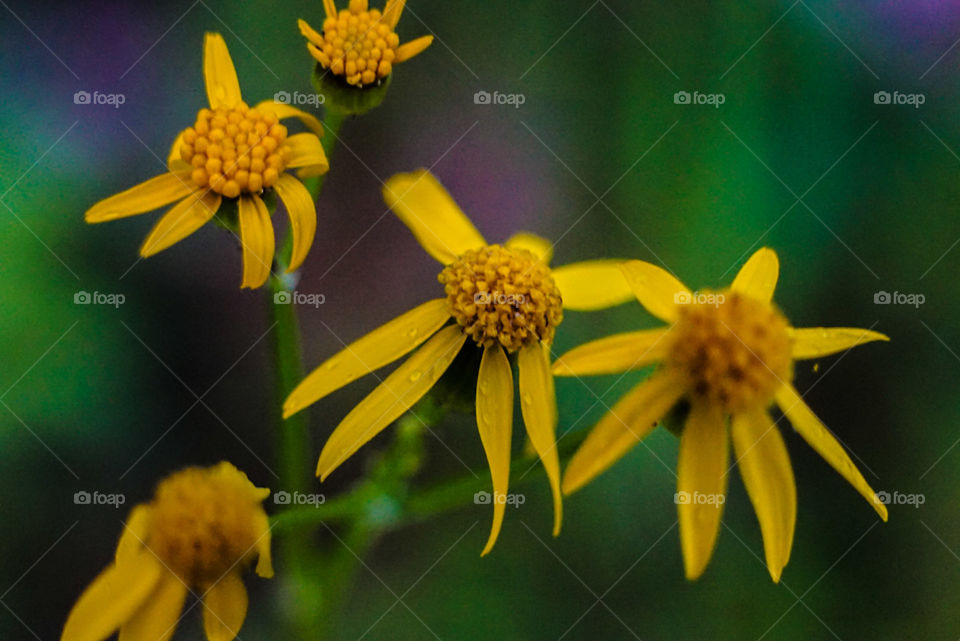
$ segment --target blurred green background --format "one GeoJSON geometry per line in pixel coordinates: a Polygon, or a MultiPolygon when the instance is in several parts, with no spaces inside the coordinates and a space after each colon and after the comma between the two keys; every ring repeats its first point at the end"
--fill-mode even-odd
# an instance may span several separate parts
{"type": "MultiPolygon", "coordinates": [[[[604,256],[646,259],[666,266],[692,287],[723,287],[756,246],[776,248],[783,264],[776,300],[795,325],[870,326],[893,340],[797,367],[796,383],[818,415],[842,439],[874,489],[925,496],[922,506],[893,506],[887,524],[783,423],[798,485],[799,512],[793,554],[780,585],[772,584],[763,563],[759,528],[738,474],[734,474],[717,551],[704,577],[694,584],[683,579],[674,501],[677,441],[662,429],[594,483],[565,502],[564,533],[552,540],[550,498],[542,476],[516,486],[528,500],[509,512],[495,552],[480,559],[492,514],[465,495],[462,509],[381,537],[345,600],[336,639],[793,639],[826,638],[954,639],[960,635],[960,411],[954,397],[960,378],[958,306],[960,159],[958,1],[715,3],[411,1],[398,29],[403,40],[433,32],[437,39],[426,53],[400,66],[384,106],[345,126],[319,207],[318,234],[297,289],[325,295],[324,306],[300,308],[307,366],[438,292],[437,267],[379,197],[381,181],[395,172],[430,166],[490,241],[524,228],[557,240],[555,264],[604,256]],[[521,107],[475,104],[477,91],[524,95],[521,107]],[[873,303],[880,291],[924,295],[920,306],[873,303]],[[723,105],[676,104],[674,94],[723,94],[723,105]],[[885,104],[876,92],[923,95],[923,105],[885,104]]],[[[295,26],[298,17],[322,23],[321,2],[37,3],[9,0],[0,9],[0,114],[0,605],[0,638],[56,640],[73,600],[109,560],[129,506],[149,498],[156,480],[179,467],[230,459],[259,485],[275,484],[274,403],[265,291],[240,291],[240,254],[233,239],[211,226],[153,259],[137,261],[137,248],[158,214],[97,226],[86,226],[82,212],[96,201],[161,172],[169,144],[205,102],[201,68],[202,33],[212,29],[225,34],[248,102],[309,89],[310,59],[295,26]],[[73,504],[79,490],[124,493],[124,508],[73,504]],[[78,291],[123,294],[122,307],[73,304],[78,291]],[[124,94],[123,106],[74,104],[76,91],[124,94]]],[[[472,416],[453,414],[434,427],[420,484],[486,468],[472,416]]],[[[641,375],[558,381],[562,434],[586,429],[641,375]]],[[[557,354],[599,335],[656,325],[635,303],[599,314],[568,313],[556,344],[557,354]]],[[[251,578],[251,613],[241,639],[271,638],[286,597],[281,582],[251,578]]],[[[311,466],[326,435],[376,381],[370,376],[316,405],[311,414],[311,466]]],[[[390,441],[389,429],[318,490],[332,498],[362,477],[364,460],[390,441]]],[[[181,624],[177,639],[201,638],[197,610],[181,624]]],[[[315,545],[339,545],[322,527],[315,545]]]]}

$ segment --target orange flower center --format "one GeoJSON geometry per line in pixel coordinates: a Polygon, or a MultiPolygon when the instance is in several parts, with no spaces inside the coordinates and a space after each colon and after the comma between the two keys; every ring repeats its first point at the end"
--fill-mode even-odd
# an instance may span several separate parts
{"type": "Polygon", "coordinates": [[[335,75],[344,76],[348,84],[360,86],[371,83],[390,75],[400,38],[383,22],[380,10],[361,10],[355,6],[341,10],[336,18],[327,18],[323,25],[323,38],[321,64],[335,75]]]}
{"type": "Polygon", "coordinates": [[[165,565],[189,585],[201,585],[215,583],[231,570],[240,569],[256,555],[256,547],[266,517],[259,503],[251,494],[256,488],[246,480],[217,474],[216,469],[188,468],[172,475],[161,482],[150,506],[150,528],[146,544],[165,565]]]}
{"type": "Polygon", "coordinates": [[[438,279],[444,286],[452,316],[468,335],[481,346],[489,347],[498,342],[511,353],[524,346],[538,341],[551,343],[557,327],[563,319],[561,294],[551,275],[549,267],[527,250],[511,250],[499,245],[492,245],[476,250],[470,250],[444,269],[438,279]]]}
{"type": "Polygon", "coordinates": [[[199,111],[195,125],[184,132],[180,150],[181,158],[193,167],[192,180],[198,187],[207,188],[228,198],[235,198],[244,193],[258,193],[263,189],[272,187],[284,170],[290,154],[290,147],[284,144],[287,137],[287,128],[278,122],[278,117],[271,111],[260,111],[241,102],[238,106],[231,108],[203,109],[199,111]]]}
{"type": "Polygon", "coordinates": [[[697,294],[690,304],[681,306],[679,317],[671,333],[672,343],[667,362],[679,368],[686,376],[693,397],[720,407],[726,413],[768,406],[779,386],[792,379],[791,343],[786,319],[770,304],[728,291],[718,293],[707,292],[697,294]]]}

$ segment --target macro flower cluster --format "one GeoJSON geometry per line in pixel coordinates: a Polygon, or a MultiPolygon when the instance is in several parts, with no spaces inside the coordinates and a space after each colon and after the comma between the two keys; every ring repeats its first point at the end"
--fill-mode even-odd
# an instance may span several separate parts
{"type": "MultiPolygon", "coordinates": [[[[678,422],[677,496],[680,546],[687,579],[698,579],[708,566],[718,537],[732,451],[760,526],[769,576],[779,582],[792,550],[797,508],[797,490],[787,449],[772,411],[781,412],[801,437],[886,520],[886,509],[833,434],[821,422],[792,382],[795,362],[817,358],[888,337],[870,330],[844,327],[796,328],[773,301],[781,263],[772,248],[761,248],[750,257],[727,288],[697,295],[670,272],[649,262],[602,257],[555,267],[552,241],[519,229],[509,238],[488,241],[431,172],[423,169],[392,176],[383,187],[383,200],[438,265],[435,298],[412,302],[408,311],[329,356],[305,359],[316,367],[288,391],[280,411],[287,420],[357,380],[397,361],[401,363],[336,424],[320,451],[294,453],[317,458],[316,475],[322,482],[431,393],[445,375],[469,376],[476,427],[489,468],[491,489],[495,497],[508,495],[514,449],[514,409],[518,403],[529,452],[539,460],[552,496],[554,537],[561,533],[564,498],[604,473],[669,417],[678,422]],[[652,373],[626,394],[592,427],[571,457],[560,458],[555,377],[583,377],[650,369],[652,373]],[[558,356],[552,349],[567,311],[594,312],[637,301],[637,313],[661,320],[664,326],[601,337],[558,356]],[[451,367],[463,355],[474,355],[475,372],[451,367]]],[[[234,237],[242,250],[242,288],[259,288],[303,266],[317,232],[318,177],[332,169],[318,116],[277,101],[246,103],[224,38],[211,32],[204,40],[202,65],[208,103],[183,118],[187,128],[173,134],[167,172],[93,205],[84,213],[88,223],[103,223],[173,205],[158,220],[139,250],[144,258],[166,250],[212,220],[234,237]],[[289,218],[289,243],[277,243],[271,215],[280,204],[289,218]],[[291,119],[304,131],[292,132],[282,121],[291,119]]],[[[271,490],[258,488],[232,464],[225,462],[209,468],[187,467],[160,481],[152,500],[135,507],[126,520],[113,561],[82,594],[65,622],[63,641],[101,641],[117,631],[125,641],[170,639],[192,594],[200,600],[206,637],[212,641],[229,641],[237,636],[249,606],[242,573],[253,565],[261,578],[273,577],[270,521],[262,505],[271,490]]],[[[346,92],[375,91],[385,86],[396,66],[429,48],[431,35],[402,44],[395,31],[405,1],[389,0],[382,12],[359,0],[338,11],[332,0],[323,0],[324,16],[319,32],[302,19],[298,26],[320,75],[329,75],[346,92]]],[[[507,501],[495,501],[483,556],[492,552],[501,532],[507,501]]]]}

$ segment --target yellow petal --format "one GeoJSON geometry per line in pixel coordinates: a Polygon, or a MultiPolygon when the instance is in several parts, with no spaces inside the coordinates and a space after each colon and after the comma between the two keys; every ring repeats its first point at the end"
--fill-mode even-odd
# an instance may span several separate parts
{"type": "Polygon", "coordinates": [[[791,332],[793,343],[793,358],[799,360],[817,358],[843,351],[861,344],[876,341],[889,341],[889,337],[881,333],[859,328],[793,328],[791,332]]]}
{"type": "Polygon", "coordinates": [[[83,593],[69,615],[60,641],[102,641],[128,621],[147,599],[165,570],[150,552],[143,551],[122,565],[110,564],[83,593]]]}
{"type": "Polygon", "coordinates": [[[771,249],[764,247],[755,252],[739,271],[731,286],[731,290],[738,292],[757,300],[768,302],[772,299],[778,279],[779,265],[777,254],[771,249]]]}
{"type": "Polygon", "coordinates": [[[155,225],[140,248],[140,255],[145,258],[153,255],[173,245],[194,232],[213,218],[220,206],[222,200],[221,195],[211,191],[207,191],[189,196],[170,209],[155,225]]]}
{"type": "Polygon", "coordinates": [[[426,35],[405,43],[396,48],[395,63],[402,63],[414,57],[428,48],[434,39],[434,35],[426,35]]]}
{"type": "Polygon", "coordinates": [[[314,29],[303,19],[298,19],[298,27],[302,35],[311,43],[318,47],[322,47],[324,43],[323,35],[314,29]]]}
{"type": "Polygon", "coordinates": [[[621,260],[589,260],[556,268],[550,271],[563,299],[563,308],[578,311],[591,311],[611,307],[633,300],[633,293],[620,270],[621,260]]]}
{"type": "Polygon", "coordinates": [[[796,486],[791,464],[782,436],[766,412],[748,412],[735,415],[732,422],[731,432],[739,469],[760,524],[768,569],[774,582],[779,582],[782,571],[790,557],[796,521],[796,486]]]}
{"type": "Polygon", "coordinates": [[[776,401],[795,429],[814,450],[867,500],[885,522],[888,517],[886,506],[878,498],[841,445],[817,417],[803,400],[792,385],[786,384],[780,387],[776,394],[776,401]]]}
{"type": "Polygon", "coordinates": [[[277,102],[273,100],[265,100],[255,105],[255,109],[271,111],[276,114],[279,119],[285,119],[294,117],[300,120],[318,136],[323,136],[323,128],[322,124],[316,117],[309,113],[296,108],[288,104],[277,102]]]}
{"type": "Polygon", "coordinates": [[[174,173],[166,173],[146,181],[120,193],[98,202],[85,213],[86,223],[99,223],[143,213],[154,210],[190,195],[197,189],[190,176],[190,171],[174,173]]]}
{"type": "Polygon", "coordinates": [[[335,5],[334,0],[323,0],[323,4],[325,12],[326,18],[336,18],[338,14],[335,5]]]}
{"type": "Polygon", "coordinates": [[[351,13],[359,14],[368,11],[368,0],[349,0],[349,9],[351,13]]]}
{"type": "Polygon", "coordinates": [[[152,593],[140,609],[135,612],[128,622],[121,626],[118,641],[167,641],[172,637],[180,618],[188,591],[187,586],[175,575],[166,571],[152,593]]]}
{"type": "Polygon", "coordinates": [[[723,416],[720,411],[704,403],[694,403],[681,437],[678,466],[678,504],[679,526],[686,578],[694,581],[703,573],[712,555],[719,530],[727,482],[727,472],[729,457],[729,442],[723,416]]]}
{"type": "Polygon", "coordinates": [[[258,559],[255,571],[258,576],[268,579],[274,577],[274,572],[272,563],[271,544],[271,530],[268,518],[265,513],[261,511],[256,518],[258,522],[257,525],[258,530],[261,534],[256,543],[258,559]]]}
{"type": "Polygon", "coordinates": [[[479,432],[491,472],[492,480],[494,516],[490,534],[481,556],[488,554],[492,549],[500,532],[506,506],[505,500],[508,489],[510,465],[514,390],[511,367],[508,359],[499,343],[484,349],[478,376],[476,399],[476,415],[479,432]]]}
{"type": "Polygon", "coordinates": [[[182,160],[180,148],[183,142],[183,131],[176,138],[173,144],[172,144],[167,163],[168,169],[172,172],[182,172],[188,170],[192,171],[192,168],[189,164],[182,160]]]}
{"type": "Polygon", "coordinates": [[[305,259],[313,243],[317,224],[317,213],[311,194],[301,182],[291,175],[284,173],[278,179],[274,186],[275,191],[285,206],[290,220],[292,239],[292,252],[289,264],[286,271],[291,272],[299,268],[305,259]]]}
{"type": "Polygon", "coordinates": [[[574,349],[559,357],[553,366],[553,373],[558,376],[572,376],[595,375],[621,373],[642,368],[662,360],[669,346],[669,341],[665,339],[670,330],[662,328],[658,329],[621,333],[587,343],[574,349]]]}
{"type": "Polygon", "coordinates": [[[150,512],[148,505],[139,505],[134,507],[124,525],[124,530],[118,543],[115,558],[117,564],[124,563],[131,559],[136,559],[138,553],[144,550],[145,541],[148,535],[150,512]]]}
{"type": "Polygon", "coordinates": [[[451,317],[446,299],[436,299],[423,304],[384,325],[351,344],[316,368],[297,386],[286,400],[283,407],[284,418],[288,417],[345,385],[407,354],[433,335],[451,317]]]}
{"type": "Polygon", "coordinates": [[[245,619],[248,606],[248,598],[247,591],[237,571],[231,571],[206,591],[203,597],[203,609],[204,629],[208,641],[232,641],[237,635],[245,619]]]}
{"type": "Polygon", "coordinates": [[[688,288],[673,276],[663,269],[650,263],[637,260],[632,260],[622,264],[620,268],[634,294],[639,302],[652,314],[662,320],[669,322],[676,320],[678,311],[677,304],[689,300],[692,295],[688,288]]]}
{"type": "Polygon", "coordinates": [[[237,74],[225,42],[220,34],[208,32],[205,37],[204,48],[204,76],[208,100],[211,108],[225,107],[229,108],[238,104],[242,99],[237,74]]]}
{"type": "Polygon", "coordinates": [[[485,240],[435,177],[426,170],[422,169],[411,173],[398,174],[388,179],[383,189],[383,195],[387,204],[410,230],[428,253],[443,264],[448,264],[467,251],[485,246],[485,240]]]}
{"type": "Polygon", "coordinates": [[[466,336],[457,325],[453,325],[439,331],[369,395],[355,407],[333,432],[323,449],[318,462],[317,475],[323,480],[345,460],[422,398],[448,368],[465,342],[466,336]]]}
{"type": "Polygon", "coordinates": [[[395,28],[398,23],[405,5],[405,0],[387,0],[383,13],[382,22],[388,26],[391,30],[395,30],[395,28]]]}
{"type": "Polygon", "coordinates": [[[591,431],[569,462],[564,474],[563,492],[569,495],[590,481],[617,461],[651,432],[656,427],[657,423],[684,394],[682,378],[672,371],[664,369],[656,372],[625,395],[600,421],[591,431]]]}
{"type": "Polygon", "coordinates": [[[309,177],[305,174],[314,175],[320,175],[329,170],[329,164],[319,138],[313,133],[300,133],[288,137],[286,143],[290,149],[290,154],[286,167],[291,168],[304,168],[297,174],[301,177],[309,177]]]}
{"type": "Polygon", "coordinates": [[[533,234],[525,232],[519,232],[506,241],[505,246],[511,249],[522,249],[530,252],[545,264],[549,264],[553,254],[553,245],[549,240],[533,234]]]}
{"type": "Polygon", "coordinates": [[[243,278],[241,287],[257,288],[265,283],[271,272],[274,250],[274,232],[269,213],[262,199],[255,194],[251,196],[241,196],[238,200],[238,215],[243,256],[243,278]]]}
{"type": "Polygon", "coordinates": [[[524,347],[518,353],[519,382],[521,399],[521,408],[527,434],[543,465],[548,478],[553,496],[554,508],[554,521],[553,536],[559,535],[562,521],[562,496],[560,488],[560,471],[556,439],[557,411],[553,377],[550,369],[547,345],[535,343],[524,347]]]}

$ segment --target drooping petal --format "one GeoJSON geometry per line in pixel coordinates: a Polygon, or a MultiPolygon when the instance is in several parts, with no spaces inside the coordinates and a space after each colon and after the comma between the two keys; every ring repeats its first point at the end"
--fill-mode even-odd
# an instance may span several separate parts
{"type": "Polygon", "coordinates": [[[323,4],[325,12],[326,18],[336,18],[338,14],[336,9],[334,0],[323,0],[323,4]]]}
{"type": "Polygon", "coordinates": [[[553,373],[558,376],[577,376],[621,373],[641,368],[660,361],[664,358],[670,342],[664,339],[670,331],[667,327],[658,329],[644,330],[617,334],[584,344],[560,356],[553,365],[553,373]]]}
{"type": "Polygon", "coordinates": [[[453,325],[439,331],[370,394],[354,408],[333,432],[323,449],[318,462],[317,475],[323,480],[346,459],[416,403],[432,387],[453,361],[467,338],[458,326],[453,325]]]}
{"type": "Polygon", "coordinates": [[[215,109],[221,107],[231,108],[237,105],[242,99],[240,88],[235,68],[224,40],[219,33],[207,33],[205,37],[203,66],[206,91],[210,107],[215,109]]]}
{"type": "Polygon", "coordinates": [[[396,50],[395,62],[400,63],[404,62],[412,58],[427,49],[433,41],[434,35],[426,35],[400,45],[396,50]]]}
{"type": "Polygon", "coordinates": [[[292,240],[292,251],[287,273],[294,271],[299,268],[305,259],[313,243],[317,224],[317,216],[316,207],[310,193],[302,183],[290,174],[284,173],[278,179],[274,186],[275,191],[286,207],[291,226],[292,240]]]}
{"type": "Polygon", "coordinates": [[[147,599],[165,570],[150,552],[142,551],[123,565],[110,564],[86,589],[70,612],[60,641],[102,641],[128,621],[147,599]]]}
{"type": "Polygon", "coordinates": [[[329,169],[329,164],[321,143],[318,137],[311,133],[301,133],[287,137],[286,142],[290,149],[290,155],[287,162],[287,168],[302,168],[297,174],[302,178],[325,174],[329,169]]]}
{"type": "Polygon", "coordinates": [[[118,564],[124,563],[131,559],[136,559],[137,554],[143,550],[148,533],[150,518],[150,508],[146,505],[139,505],[134,507],[124,524],[124,530],[119,540],[114,560],[118,564]]]}
{"type": "Polygon", "coordinates": [[[85,222],[90,223],[99,223],[148,212],[159,208],[186,197],[198,190],[190,176],[190,171],[166,173],[146,181],[115,195],[98,202],[85,213],[85,222]]]}
{"type": "Polygon", "coordinates": [[[890,341],[889,337],[881,333],[866,329],[854,328],[793,328],[790,333],[793,340],[793,359],[800,360],[817,358],[840,352],[865,343],[876,341],[890,341]]]}
{"type": "Polygon", "coordinates": [[[183,132],[180,132],[172,145],[168,156],[167,165],[170,172],[181,172],[189,170],[192,171],[192,168],[189,164],[182,160],[180,148],[183,142],[183,132]]]}
{"type": "Polygon", "coordinates": [[[423,304],[389,322],[356,341],[323,363],[306,377],[293,391],[283,405],[284,418],[288,417],[336,390],[363,376],[400,358],[420,345],[434,334],[451,317],[446,299],[436,299],[423,304]]]}
{"type": "Polygon", "coordinates": [[[231,571],[206,591],[203,597],[203,613],[204,629],[208,641],[232,641],[237,635],[245,619],[248,606],[248,597],[246,588],[237,571],[231,571]]]}
{"type": "Polygon", "coordinates": [[[514,390],[510,363],[501,346],[497,344],[484,349],[478,376],[476,400],[476,414],[478,429],[491,472],[492,480],[494,516],[490,534],[481,556],[488,554],[492,549],[498,537],[502,525],[506,504],[505,500],[508,489],[510,465],[514,390]]]}
{"type": "Polygon", "coordinates": [[[510,249],[522,249],[530,252],[545,264],[549,264],[553,254],[553,245],[549,240],[528,232],[519,232],[506,241],[505,246],[510,249]]]}
{"type": "Polygon", "coordinates": [[[664,369],[656,372],[625,395],[599,422],[591,431],[569,462],[564,474],[562,490],[566,495],[571,494],[611,466],[648,435],[656,427],[657,423],[685,393],[682,378],[671,370],[664,369]]]}
{"type": "Polygon", "coordinates": [[[575,263],[551,269],[551,274],[561,293],[564,308],[577,311],[590,311],[602,309],[621,304],[633,300],[634,295],[620,269],[621,260],[602,259],[575,263]]]}
{"type": "Polygon", "coordinates": [[[681,438],[678,465],[678,504],[679,526],[686,578],[694,581],[703,573],[712,555],[719,530],[727,482],[727,470],[729,458],[729,440],[722,412],[706,403],[693,403],[681,438]]]}
{"type": "Polygon", "coordinates": [[[772,299],[779,275],[779,263],[777,255],[772,249],[764,247],[755,252],[742,267],[736,276],[731,286],[731,290],[763,302],[768,302],[772,299]]]}
{"type": "Polygon", "coordinates": [[[388,179],[383,189],[383,195],[387,204],[408,227],[426,251],[443,264],[448,264],[468,250],[483,247],[486,243],[472,223],[460,209],[446,190],[429,171],[422,169],[411,173],[398,174],[388,179]]]}
{"type": "Polygon", "coordinates": [[[677,279],[665,270],[653,264],[637,260],[633,260],[622,264],[620,268],[629,285],[639,302],[653,315],[667,322],[673,322],[677,317],[679,303],[687,302],[691,299],[692,295],[688,288],[677,279]]]}
{"type": "Polygon", "coordinates": [[[278,102],[274,100],[266,100],[254,105],[257,110],[264,110],[271,111],[276,114],[279,119],[296,118],[300,120],[318,136],[322,136],[324,132],[322,124],[316,117],[309,113],[287,104],[278,102]]]}
{"type": "Polygon", "coordinates": [[[119,641],[168,641],[173,635],[178,624],[188,591],[187,586],[175,575],[166,571],[158,582],[157,586],[144,603],[120,629],[119,641]]]}
{"type": "Polygon", "coordinates": [[[140,255],[145,258],[153,255],[173,245],[196,231],[213,218],[220,206],[222,198],[220,194],[210,191],[193,194],[182,200],[159,219],[145,240],[140,249],[140,255]]]}
{"type": "Polygon", "coordinates": [[[792,385],[786,384],[780,387],[775,396],[777,403],[795,429],[814,450],[867,500],[884,521],[888,519],[887,508],[878,498],[841,445],[806,404],[792,385]]]}
{"type": "Polygon", "coordinates": [[[547,346],[540,343],[533,343],[520,349],[518,356],[519,382],[521,399],[521,408],[527,434],[543,465],[548,478],[553,496],[554,508],[554,521],[553,536],[559,535],[562,521],[562,496],[560,486],[560,472],[556,438],[557,414],[556,399],[547,346]]]}
{"type": "Polygon", "coordinates": [[[265,283],[271,272],[275,246],[274,233],[269,213],[262,199],[258,195],[254,194],[249,196],[243,195],[238,199],[238,216],[240,227],[240,235],[243,253],[243,278],[241,287],[257,288],[265,283]]]}
{"type": "Polygon", "coordinates": [[[261,533],[256,543],[256,547],[258,558],[255,570],[256,574],[263,578],[272,578],[274,574],[272,562],[271,543],[271,530],[268,517],[262,512],[257,515],[258,529],[261,533]]]}
{"type": "Polygon", "coordinates": [[[763,539],[767,566],[774,582],[779,582],[782,571],[790,557],[796,521],[796,486],[791,464],[782,436],[765,411],[737,413],[732,419],[731,432],[739,469],[759,522],[763,539]]]}

